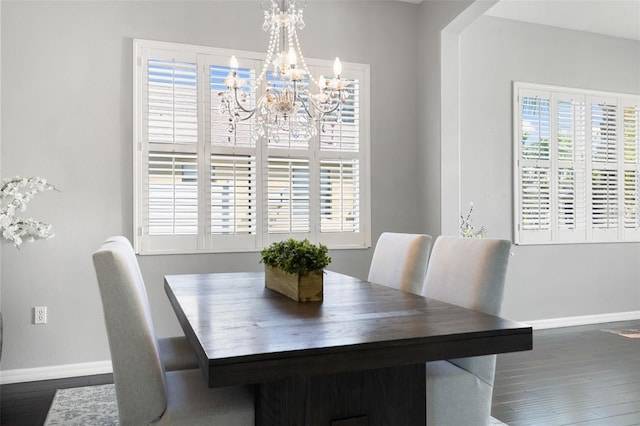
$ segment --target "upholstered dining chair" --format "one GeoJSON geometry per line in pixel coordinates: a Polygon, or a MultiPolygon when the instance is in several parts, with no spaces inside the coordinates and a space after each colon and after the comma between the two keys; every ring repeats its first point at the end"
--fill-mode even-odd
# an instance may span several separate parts
{"type": "Polygon", "coordinates": [[[369,271],[368,281],[417,294],[421,294],[433,237],[423,234],[415,234],[384,232],[380,236],[376,244],[369,271]]]}
{"type": "MultiPolygon", "coordinates": [[[[499,315],[503,298],[505,278],[509,259],[511,243],[507,240],[466,238],[441,236],[435,240],[427,270],[423,295],[432,298],[493,315],[499,315]]],[[[432,362],[427,362],[427,424],[436,426],[485,425],[489,423],[491,408],[496,359],[495,355],[484,356],[432,362]]]]}
{"type": "Polygon", "coordinates": [[[152,423],[162,425],[254,425],[254,398],[252,387],[242,386],[212,389],[208,387],[200,371],[196,369],[173,371],[165,371],[161,359],[145,288],[136,263],[123,241],[105,241],[92,256],[102,300],[106,328],[111,355],[119,416],[121,425],[147,425],[152,423]]]}
{"type": "MultiPolygon", "coordinates": [[[[165,370],[170,371],[198,368],[197,359],[185,336],[177,336],[171,337],[157,338],[160,357],[165,370]]],[[[135,266],[136,273],[140,280],[144,282],[139,267],[134,250],[129,240],[123,236],[112,236],[105,241],[110,242],[114,242],[122,244],[131,261],[135,266]]],[[[143,285],[144,297],[148,298],[145,287],[143,285]]]]}

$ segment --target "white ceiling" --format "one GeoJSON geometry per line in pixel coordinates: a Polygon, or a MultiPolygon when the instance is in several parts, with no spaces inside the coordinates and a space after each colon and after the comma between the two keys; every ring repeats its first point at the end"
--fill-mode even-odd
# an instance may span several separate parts
{"type": "Polygon", "coordinates": [[[502,0],[486,12],[487,15],[527,22],[590,32],[631,39],[640,40],[640,0],[502,0]]]}

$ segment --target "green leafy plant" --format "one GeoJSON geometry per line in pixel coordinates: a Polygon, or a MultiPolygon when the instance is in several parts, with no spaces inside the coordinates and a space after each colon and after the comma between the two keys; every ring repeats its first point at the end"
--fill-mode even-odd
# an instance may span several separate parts
{"type": "Polygon", "coordinates": [[[291,238],[284,241],[276,242],[261,251],[261,262],[272,267],[278,267],[290,274],[304,274],[310,271],[321,269],[330,264],[332,259],[327,255],[328,251],[327,247],[321,244],[316,245],[312,244],[306,239],[301,241],[291,238]]]}

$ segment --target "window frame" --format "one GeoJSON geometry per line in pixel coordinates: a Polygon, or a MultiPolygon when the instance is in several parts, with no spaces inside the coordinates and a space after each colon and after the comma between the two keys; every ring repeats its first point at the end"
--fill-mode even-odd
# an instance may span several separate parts
{"type": "MultiPolygon", "coordinates": [[[[133,146],[134,248],[138,254],[169,254],[247,252],[259,251],[273,242],[287,238],[307,238],[314,243],[322,243],[333,249],[352,249],[371,247],[370,149],[369,64],[343,63],[343,78],[354,78],[358,79],[359,103],[358,126],[359,148],[356,154],[320,151],[320,130],[314,138],[308,150],[299,150],[300,157],[295,154],[296,149],[284,150],[283,155],[289,158],[308,158],[310,165],[310,203],[314,205],[310,214],[309,232],[302,234],[269,234],[267,227],[267,161],[272,155],[265,142],[259,141],[254,148],[233,147],[217,149],[211,141],[212,128],[211,109],[216,101],[211,93],[211,79],[208,67],[212,65],[224,66],[232,55],[238,57],[241,67],[251,67],[257,73],[261,70],[264,53],[158,41],[133,39],[133,146]],[[148,53],[161,50],[180,58],[195,58],[197,72],[197,144],[185,147],[183,151],[176,150],[177,143],[170,143],[160,149],[177,153],[197,152],[198,196],[197,233],[183,236],[150,237],[148,229],[149,210],[148,203],[149,152],[155,149],[146,134],[148,110],[145,97],[148,81],[146,57],[156,59],[148,53]],[[252,151],[256,157],[256,233],[242,236],[212,234],[211,179],[213,155],[221,153],[242,155],[252,151]],[[358,163],[359,173],[358,178],[359,190],[358,194],[359,228],[358,232],[320,233],[321,213],[321,179],[322,165],[329,161],[340,161],[354,158],[358,163]]],[[[330,61],[304,58],[314,76],[319,70],[329,76],[334,62],[330,61]]]]}
{"type": "MultiPolygon", "coordinates": [[[[513,81],[513,187],[514,241],[519,245],[604,243],[640,241],[640,182],[640,95],[600,91],[513,81]],[[543,100],[549,99],[549,158],[527,159],[523,154],[523,143],[525,120],[523,116],[523,101],[539,95],[543,100]],[[547,171],[549,176],[549,226],[538,230],[526,229],[523,223],[524,209],[523,170],[535,167],[547,171]],[[579,126],[572,129],[573,134],[569,141],[573,151],[571,161],[559,153],[562,134],[560,126],[565,123],[559,105],[566,105],[569,100],[572,106],[582,104],[582,118],[574,108],[573,125],[578,120],[579,126]],[[625,129],[627,109],[635,109],[635,121],[632,133],[635,147],[635,158],[629,162],[625,159],[625,145],[628,141],[625,129]],[[627,188],[626,173],[635,174],[635,188],[631,185],[629,192],[633,192],[636,214],[630,222],[636,226],[627,227],[626,205],[627,188]],[[607,204],[606,209],[614,202],[615,214],[610,214],[617,226],[597,226],[598,211],[594,201],[607,204]],[[612,107],[614,114],[610,110],[605,124],[615,123],[614,128],[607,133],[593,124],[594,110],[612,107]],[[574,187],[566,191],[573,194],[573,199],[563,206],[562,200],[563,190],[561,176],[573,176],[574,187]],[[613,139],[616,159],[611,161],[607,159],[600,162],[596,156],[604,143],[607,151],[613,139]],[[598,169],[615,175],[613,190],[617,191],[614,196],[609,194],[605,176],[597,175],[598,169]],[[573,212],[574,227],[570,230],[561,226],[566,217],[564,207],[573,212]],[[604,197],[598,190],[598,184],[607,186],[604,197]],[[581,155],[576,147],[581,142],[583,151],[581,155]],[[577,176],[581,176],[583,188],[579,187],[577,176]],[[584,222],[584,227],[579,227],[580,220],[584,222]]],[[[541,129],[536,129],[532,133],[540,135],[541,129]]]]}

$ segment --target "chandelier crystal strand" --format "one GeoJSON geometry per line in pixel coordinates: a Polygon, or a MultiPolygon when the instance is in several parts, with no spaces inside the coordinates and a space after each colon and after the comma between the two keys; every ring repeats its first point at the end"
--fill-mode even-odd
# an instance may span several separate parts
{"type": "Polygon", "coordinates": [[[221,101],[220,110],[229,114],[229,132],[235,133],[239,122],[254,118],[256,127],[252,137],[256,139],[266,137],[269,142],[278,143],[280,134],[287,134],[294,138],[307,141],[317,134],[317,129],[326,115],[336,111],[336,119],[341,120],[341,107],[349,98],[348,82],[340,78],[341,65],[337,57],[334,66],[334,78],[321,77],[317,81],[310,73],[302,52],[296,29],[302,30],[305,26],[302,7],[298,7],[295,0],[288,2],[284,0],[282,9],[275,0],[271,0],[270,10],[264,10],[264,20],[261,28],[270,33],[266,57],[261,71],[255,81],[248,85],[238,74],[238,62],[233,56],[230,65],[231,70],[224,82],[227,90],[220,93],[221,101]],[[248,88],[257,98],[254,106],[246,105],[251,96],[247,93],[248,88]],[[309,81],[319,88],[318,93],[311,94],[309,81]],[[271,75],[267,72],[272,66],[273,70],[271,75]],[[264,90],[261,96],[257,95],[260,90],[264,90]]]}

